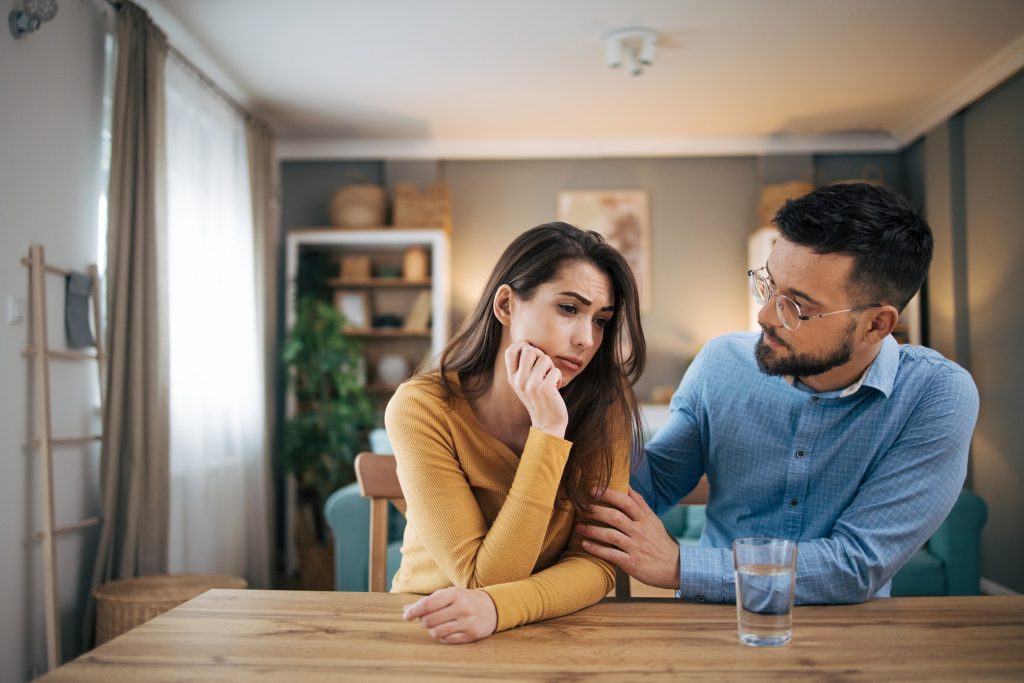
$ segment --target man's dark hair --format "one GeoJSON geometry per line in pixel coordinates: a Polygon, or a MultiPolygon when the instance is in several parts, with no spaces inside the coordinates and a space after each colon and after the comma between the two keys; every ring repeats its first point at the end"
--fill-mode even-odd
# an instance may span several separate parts
{"type": "Polygon", "coordinates": [[[921,215],[900,196],[884,188],[864,183],[825,185],[802,197],[787,201],[779,210],[774,219],[784,238],[819,254],[836,253],[852,256],[854,261],[850,276],[850,289],[869,300],[853,302],[857,305],[876,303],[892,305],[901,311],[919,289],[927,274],[933,254],[933,241],[931,229],[921,215]]]}

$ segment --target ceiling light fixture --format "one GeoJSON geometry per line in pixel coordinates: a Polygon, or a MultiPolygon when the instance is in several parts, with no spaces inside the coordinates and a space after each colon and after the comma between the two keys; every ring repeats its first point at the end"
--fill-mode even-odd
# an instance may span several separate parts
{"type": "Polygon", "coordinates": [[[11,10],[8,17],[9,29],[14,37],[19,38],[38,29],[42,23],[50,20],[58,13],[57,0],[23,0],[23,10],[11,10]]]}
{"type": "Polygon", "coordinates": [[[631,75],[636,76],[641,74],[644,66],[651,66],[656,55],[658,35],[653,29],[645,28],[623,28],[608,33],[604,36],[606,60],[609,67],[618,68],[625,65],[631,75]]]}

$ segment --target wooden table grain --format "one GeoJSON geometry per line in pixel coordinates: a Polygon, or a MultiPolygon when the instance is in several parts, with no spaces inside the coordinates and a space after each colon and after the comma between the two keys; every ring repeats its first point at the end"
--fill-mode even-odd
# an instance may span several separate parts
{"type": "Polygon", "coordinates": [[[661,599],[608,600],[572,615],[503,632],[475,644],[448,646],[433,642],[422,628],[400,620],[402,607],[416,598],[406,595],[329,592],[211,590],[53,671],[42,680],[115,683],[123,681],[417,681],[661,681],[691,676],[706,680],[794,679],[867,681],[888,680],[1024,680],[1024,596],[877,599],[864,604],[796,607],[793,642],[780,648],[750,648],[737,641],[735,606],[687,603],[661,599]]]}

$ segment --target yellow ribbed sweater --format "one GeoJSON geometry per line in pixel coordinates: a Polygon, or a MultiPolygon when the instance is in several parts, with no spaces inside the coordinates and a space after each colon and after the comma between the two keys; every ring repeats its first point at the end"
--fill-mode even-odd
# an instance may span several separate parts
{"type": "MultiPolygon", "coordinates": [[[[451,408],[435,383],[421,377],[401,385],[386,408],[385,425],[396,456],[398,476],[407,505],[407,524],[402,547],[402,563],[392,583],[392,592],[427,594],[446,587],[483,588],[497,605],[498,631],[544,619],[562,616],[597,602],[609,592],[614,582],[613,566],[586,553],[574,528],[575,514],[569,502],[554,503],[572,443],[532,428],[520,457],[483,429],[466,400],[456,397],[451,408]]],[[[625,492],[629,481],[628,434],[614,445],[615,460],[610,488],[625,492]]]]}

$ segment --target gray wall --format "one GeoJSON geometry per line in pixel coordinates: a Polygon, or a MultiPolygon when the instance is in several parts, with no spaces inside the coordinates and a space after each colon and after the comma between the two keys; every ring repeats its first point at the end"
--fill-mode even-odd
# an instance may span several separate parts
{"type": "Polygon", "coordinates": [[[282,223],[287,229],[330,225],[329,212],[330,201],[334,191],[342,186],[361,183],[382,184],[384,180],[384,164],[379,161],[301,161],[283,163],[281,169],[282,223]]]}
{"type": "Polygon", "coordinates": [[[1020,592],[1024,592],[1024,422],[1021,418],[1021,389],[1024,385],[1024,364],[1021,353],[1024,348],[1024,280],[1021,275],[1024,264],[1024,72],[963,112],[963,170],[965,193],[967,298],[968,312],[970,367],[980,390],[981,409],[973,447],[973,479],[975,488],[989,504],[990,514],[983,542],[983,575],[1020,592]]]}
{"type": "MultiPolygon", "coordinates": [[[[99,3],[64,2],[57,16],[38,32],[16,41],[5,28],[0,34],[0,246],[0,294],[5,311],[9,296],[27,301],[27,270],[17,263],[33,242],[46,246],[47,261],[79,269],[96,260],[98,200],[100,189],[100,145],[104,26],[99,3]]],[[[20,355],[27,343],[28,321],[12,326],[5,317],[0,325],[0,462],[0,499],[3,503],[3,522],[0,526],[0,681],[22,681],[45,669],[40,547],[29,539],[39,526],[39,473],[26,451],[31,417],[27,360],[20,355]]],[[[78,653],[81,614],[95,551],[96,531],[58,538],[59,588],[65,658],[78,653]]],[[[51,368],[55,435],[72,436],[98,428],[98,395],[95,365],[54,362],[51,368]]],[[[63,449],[56,454],[57,519],[62,525],[98,512],[96,453],[92,450],[63,449]]],[[[51,275],[48,293],[50,337],[53,346],[62,342],[63,286],[51,275]]]]}

